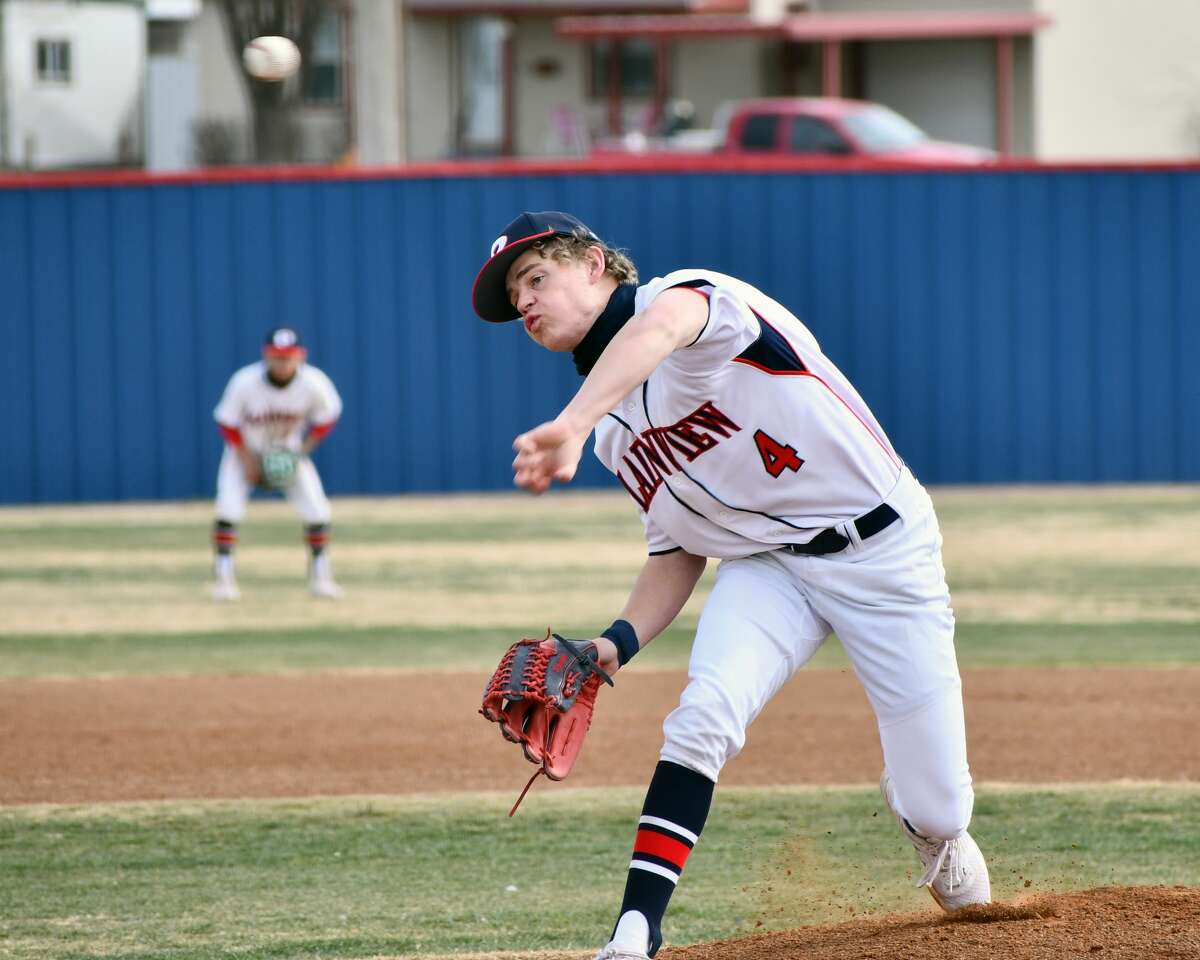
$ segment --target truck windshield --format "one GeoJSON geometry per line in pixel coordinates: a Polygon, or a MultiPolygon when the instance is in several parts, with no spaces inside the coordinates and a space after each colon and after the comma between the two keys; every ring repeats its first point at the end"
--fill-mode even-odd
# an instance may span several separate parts
{"type": "Polygon", "coordinates": [[[886,107],[876,105],[844,117],[842,122],[867,152],[887,152],[912,146],[927,139],[927,135],[908,120],[886,107]]]}

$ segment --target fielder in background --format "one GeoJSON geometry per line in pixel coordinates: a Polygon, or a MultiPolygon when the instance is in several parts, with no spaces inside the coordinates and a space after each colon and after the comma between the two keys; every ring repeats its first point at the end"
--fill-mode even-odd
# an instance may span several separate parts
{"type": "Polygon", "coordinates": [[[343,592],[333,579],[327,550],[331,508],[310,454],[331,432],[342,410],[341,398],[328,375],[306,363],[306,352],[295,330],[279,327],[269,332],[262,349],[263,359],[238,370],[232,376],[213,415],[226,442],[217,477],[216,517],[213,534],[215,552],[213,596],[219,600],[235,600],[240,596],[235,573],[233,550],[251,491],[260,486],[281,490],[305,523],[305,538],[310,550],[308,583],[310,592],[317,597],[338,599],[343,592]]]}
{"type": "Polygon", "coordinates": [[[660,949],[664,911],[706,821],[720,769],[744,746],[747,727],[781,687],[836,630],[874,709],[883,751],[882,794],[923,865],[920,881],[947,912],[991,900],[987,865],[967,830],[973,806],[953,620],[941,557],[941,538],[931,502],[853,386],[821,351],[814,336],[787,309],[747,283],[707,269],[682,269],[638,287],[634,264],[568,214],[524,213],[505,228],[474,283],[473,306],[483,319],[497,323],[522,318],[527,335],[548,350],[571,353],[584,383],[557,418],[515,438],[514,483],[536,494],[572,478],[593,427],[597,455],[630,494],[643,520],[649,555],[620,616],[594,642],[602,668],[614,672],[670,624],[692,593],[710,556],[721,563],[694,638],[687,687],[663,726],[665,740],[644,803],[617,923],[597,960],[645,960],[660,949]]]}

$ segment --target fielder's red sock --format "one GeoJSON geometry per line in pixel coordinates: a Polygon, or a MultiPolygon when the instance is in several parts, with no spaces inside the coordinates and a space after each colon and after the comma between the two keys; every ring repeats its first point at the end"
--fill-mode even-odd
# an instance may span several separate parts
{"type": "Polygon", "coordinates": [[[660,761],[652,778],[643,808],[618,921],[613,934],[613,942],[642,949],[653,957],[662,944],[661,927],[662,919],[686,861],[704,826],[716,784],[701,774],[670,761],[660,761]],[[649,944],[630,942],[626,938],[637,939],[644,935],[649,944]]]}

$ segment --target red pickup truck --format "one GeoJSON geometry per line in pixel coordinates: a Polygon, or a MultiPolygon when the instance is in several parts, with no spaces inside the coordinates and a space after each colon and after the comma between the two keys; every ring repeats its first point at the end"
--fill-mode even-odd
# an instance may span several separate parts
{"type": "Polygon", "coordinates": [[[885,106],[871,102],[832,98],[767,98],[740,102],[730,117],[720,152],[730,154],[764,153],[865,158],[914,163],[977,165],[995,160],[995,154],[982,148],[933,140],[908,120],[885,106]]]}
{"type": "Polygon", "coordinates": [[[982,148],[933,140],[908,120],[886,106],[866,101],[818,97],[810,98],[765,98],[740,101],[724,112],[728,120],[716,123],[713,130],[684,130],[667,137],[630,136],[596,145],[593,154],[640,153],[659,155],[714,153],[726,155],[770,155],[809,158],[824,165],[843,159],[854,164],[873,161],[954,166],[972,166],[994,162],[996,153],[982,148]]]}

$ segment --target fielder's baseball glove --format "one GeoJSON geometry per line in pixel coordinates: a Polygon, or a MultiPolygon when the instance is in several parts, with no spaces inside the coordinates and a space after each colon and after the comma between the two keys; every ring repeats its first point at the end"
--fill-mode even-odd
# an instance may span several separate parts
{"type": "Polygon", "coordinates": [[[283,489],[287,487],[294,481],[297,469],[298,455],[291,451],[281,448],[274,448],[263,452],[260,466],[263,486],[274,489],[283,489]]]}
{"type": "Polygon", "coordinates": [[[597,664],[598,657],[595,643],[572,641],[548,631],[544,640],[524,639],[514,644],[506,651],[485,689],[480,713],[489,720],[498,723],[504,739],[521,744],[526,759],[540,766],[510,812],[511,817],[535,778],[542,773],[555,780],[566,778],[576,760],[590,725],[600,681],[613,685],[611,677],[597,664]]]}

